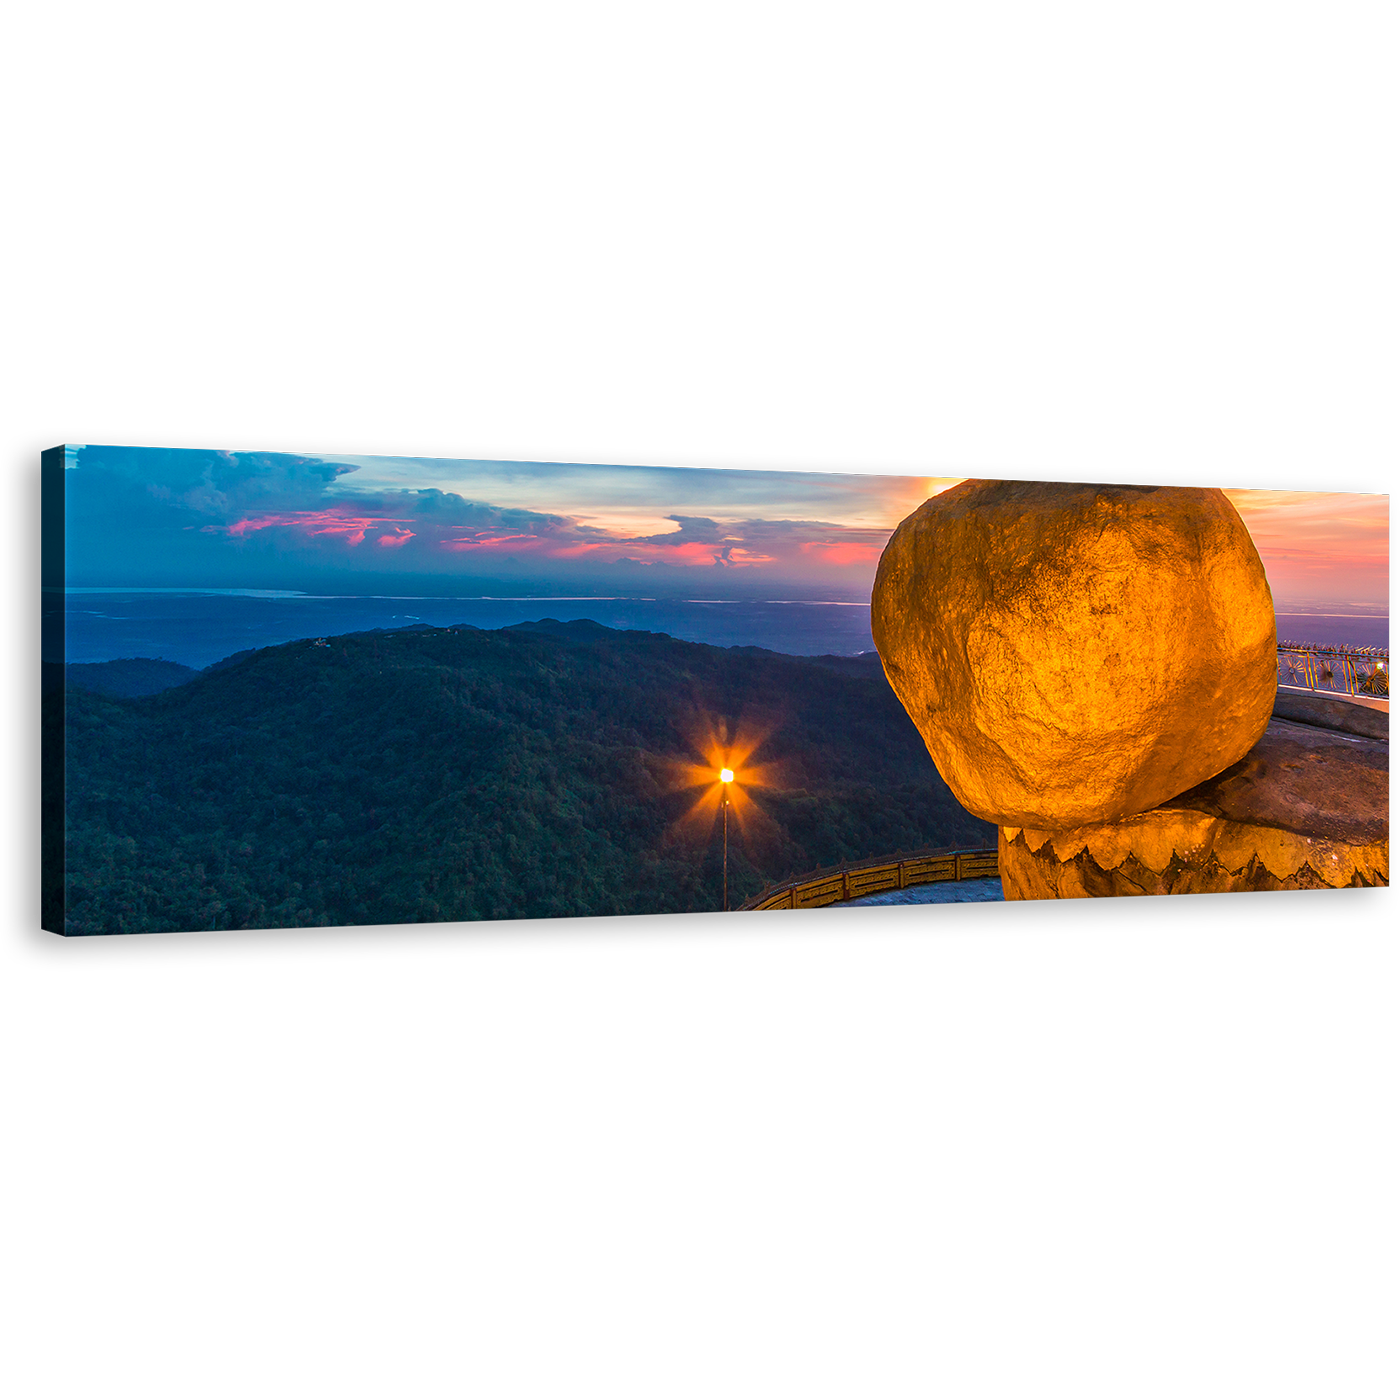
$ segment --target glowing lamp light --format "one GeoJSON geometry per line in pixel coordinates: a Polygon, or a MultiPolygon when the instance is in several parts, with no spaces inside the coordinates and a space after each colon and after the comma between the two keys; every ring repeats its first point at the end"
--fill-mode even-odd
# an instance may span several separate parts
{"type": "Polygon", "coordinates": [[[721,806],[723,814],[723,909],[727,912],[729,908],[728,877],[728,811],[730,803],[728,789],[734,778],[733,770],[727,767],[721,769],[719,775],[723,790],[721,806]]]}

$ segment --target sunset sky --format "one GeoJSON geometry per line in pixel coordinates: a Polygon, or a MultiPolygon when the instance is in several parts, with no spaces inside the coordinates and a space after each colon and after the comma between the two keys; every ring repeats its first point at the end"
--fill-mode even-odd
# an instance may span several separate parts
{"type": "MultiPolygon", "coordinates": [[[[89,446],[68,448],[68,573],[74,586],[378,589],[395,580],[446,593],[512,584],[527,590],[573,588],[589,594],[865,599],[890,530],[930,495],[955,483],[954,478],[339,456],[333,457],[89,446]]],[[[1261,551],[1279,610],[1336,608],[1384,613],[1388,605],[1388,497],[1314,492],[1228,491],[1261,551]]]]}

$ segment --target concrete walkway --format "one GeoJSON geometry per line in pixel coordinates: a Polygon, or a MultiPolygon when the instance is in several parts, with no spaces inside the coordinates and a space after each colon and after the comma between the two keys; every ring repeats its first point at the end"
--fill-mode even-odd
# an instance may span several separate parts
{"type": "Polygon", "coordinates": [[[826,906],[830,908],[846,908],[862,906],[928,904],[957,902],[978,902],[1001,901],[1003,896],[1000,878],[949,880],[914,886],[904,890],[892,890],[826,906]]]}

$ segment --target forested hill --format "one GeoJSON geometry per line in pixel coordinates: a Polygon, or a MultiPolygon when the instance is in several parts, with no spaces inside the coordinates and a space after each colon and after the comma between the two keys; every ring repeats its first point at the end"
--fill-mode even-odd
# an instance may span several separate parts
{"type": "MultiPolygon", "coordinates": [[[[219,660],[202,671],[163,659],[127,658],[95,663],[43,663],[43,690],[45,694],[66,684],[70,689],[79,687],[105,694],[127,697],[153,694],[184,684],[199,675],[224,669],[254,655],[255,648],[219,660]]],[[[828,655],[799,658],[850,675],[880,677],[883,673],[877,652],[869,651],[852,656],[828,655]]],[[[605,633],[609,628],[582,620],[564,624],[550,619],[517,624],[508,630],[541,631],[576,637],[589,627],[605,633]]],[[[363,635],[383,635],[386,631],[403,632],[436,630],[423,623],[401,629],[376,629],[363,635]]],[[[766,649],[754,647],[730,647],[729,651],[758,655],[778,655],[766,649]]],[[[475,631],[468,623],[442,630],[475,631]]]]}
{"type": "Polygon", "coordinates": [[[187,682],[201,673],[192,668],[162,659],[140,658],[127,658],[97,663],[71,663],[65,666],[47,662],[43,663],[45,693],[66,682],[69,687],[81,687],[105,694],[129,697],[153,694],[187,682]]]}
{"type": "Polygon", "coordinates": [[[845,859],[942,844],[988,844],[994,833],[955,802],[873,658],[798,658],[747,648],[724,649],[585,623],[540,623],[493,631],[421,628],[290,643],[245,655],[160,694],[127,699],[69,687],[66,698],[68,932],[83,934],[683,911],[720,908],[720,835],[713,768],[731,752],[741,788],[730,816],[730,902],[737,904],[771,879],[845,859]]]}

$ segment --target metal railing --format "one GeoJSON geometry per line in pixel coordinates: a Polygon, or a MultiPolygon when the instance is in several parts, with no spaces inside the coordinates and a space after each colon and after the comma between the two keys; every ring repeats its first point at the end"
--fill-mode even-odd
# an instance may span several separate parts
{"type": "Polygon", "coordinates": [[[980,848],[965,850],[935,850],[846,863],[821,869],[769,887],[741,906],[741,910],[794,909],[820,907],[890,890],[896,890],[938,881],[997,877],[999,872],[996,848],[980,848]]]}
{"type": "Polygon", "coordinates": [[[1278,684],[1343,694],[1388,698],[1388,672],[1389,654],[1387,648],[1339,646],[1327,647],[1303,643],[1280,641],[1278,645],[1278,684]]]}

